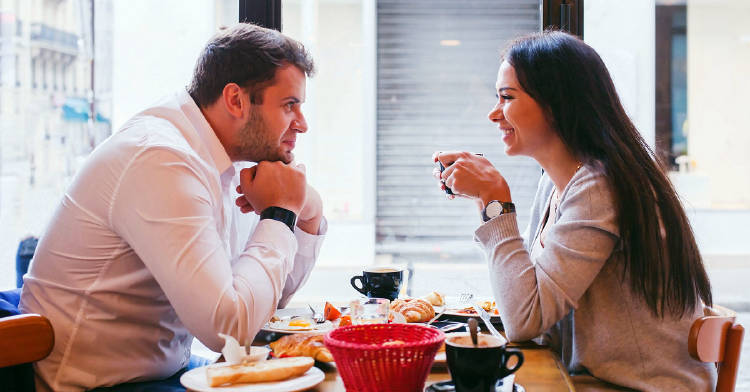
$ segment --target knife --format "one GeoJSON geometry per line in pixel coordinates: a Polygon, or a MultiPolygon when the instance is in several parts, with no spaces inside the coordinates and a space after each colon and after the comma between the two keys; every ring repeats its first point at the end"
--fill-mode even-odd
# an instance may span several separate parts
{"type": "Polygon", "coordinates": [[[507,343],[507,339],[502,336],[491,323],[489,314],[482,308],[476,304],[473,304],[473,308],[485,324],[488,330],[492,335],[500,340],[503,345],[507,343]]]}

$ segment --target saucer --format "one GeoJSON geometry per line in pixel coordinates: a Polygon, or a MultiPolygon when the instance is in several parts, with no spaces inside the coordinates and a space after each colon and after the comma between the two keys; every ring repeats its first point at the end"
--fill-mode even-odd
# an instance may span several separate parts
{"type": "MultiPolygon", "coordinates": [[[[434,383],[425,388],[424,392],[455,392],[455,387],[452,380],[443,381],[434,383]]],[[[495,392],[503,392],[507,390],[507,386],[505,389],[503,383],[503,379],[497,381],[495,388],[495,392]]],[[[513,384],[512,392],[525,392],[525,389],[521,385],[517,384],[513,384]]]]}

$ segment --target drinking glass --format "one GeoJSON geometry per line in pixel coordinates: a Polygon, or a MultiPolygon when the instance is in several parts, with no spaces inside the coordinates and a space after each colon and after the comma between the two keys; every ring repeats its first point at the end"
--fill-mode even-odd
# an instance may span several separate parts
{"type": "Polygon", "coordinates": [[[370,324],[387,323],[390,309],[390,300],[383,298],[364,298],[358,300],[352,301],[350,305],[350,310],[352,319],[352,323],[356,325],[361,324],[370,324]]]}

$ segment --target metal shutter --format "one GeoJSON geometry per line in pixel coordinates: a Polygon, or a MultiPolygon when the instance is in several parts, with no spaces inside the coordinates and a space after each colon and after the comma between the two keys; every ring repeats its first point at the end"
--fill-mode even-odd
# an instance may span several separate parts
{"type": "Polygon", "coordinates": [[[495,84],[500,52],[508,40],[518,35],[541,30],[540,0],[377,0],[377,253],[393,255],[411,261],[482,261],[480,254],[472,242],[473,232],[479,223],[479,216],[473,203],[466,200],[449,200],[438,190],[432,177],[431,153],[437,150],[465,150],[484,153],[501,171],[509,182],[518,213],[520,229],[524,230],[541,169],[532,159],[505,156],[499,132],[486,116],[495,102],[495,84]]]}

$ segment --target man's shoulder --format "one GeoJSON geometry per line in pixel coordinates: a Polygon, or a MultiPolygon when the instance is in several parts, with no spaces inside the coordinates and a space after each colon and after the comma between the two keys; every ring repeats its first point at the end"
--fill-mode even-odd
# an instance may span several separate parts
{"type": "Polygon", "coordinates": [[[145,151],[152,149],[164,149],[171,150],[179,154],[198,155],[194,148],[179,128],[174,123],[167,119],[149,114],[143,113],[135,116],[128,120],[112,137],[111,143],[119,150],[145,151]]]}

